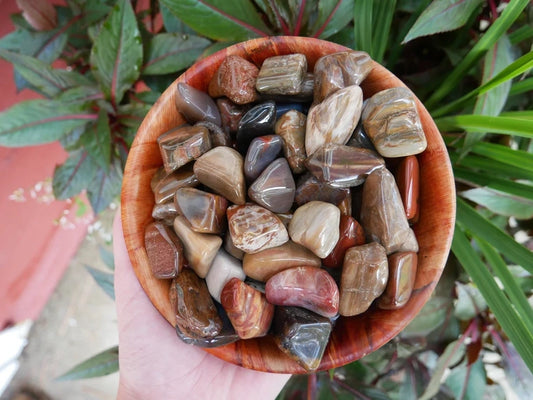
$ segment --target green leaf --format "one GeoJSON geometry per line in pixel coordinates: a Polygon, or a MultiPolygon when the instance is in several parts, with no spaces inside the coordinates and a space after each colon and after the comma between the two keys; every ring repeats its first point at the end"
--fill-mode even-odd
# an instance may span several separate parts
{"type": "Polygon", "coordinates": [[[101,245],[99,247],[99,251],[100,257],[104,263],[110,270],[114,271],[115,268],[114,257],[113,253],[105,247],[101,245]]]}
{"type": "Polygon", "coordinates": [[[464,342],[464,336],[459,340],[454,341],[448,344],[445,350],[439,358],[430,380],[424,392],[418,400],[428,400],[433,398],[439,391],[442,378],[447,368],[459,362],[464,357],[466,349],[464,342]]]}
{"type": "Polygon", "coordinates": [[[114,283],[114,275],[111,273],[105,272],[95,268],[85,265],[85,267],[92,277],[96,282],[101,289],[113,300],[115,300],[114,283]]]}
{"type": "Polygon", "coordinates": [[[55,167],[52,185],[55,198],[62,200],[67,199],[76,195],[86,188],[93,179],[97,171],[97,165],[94,160],[90,157],[86,151],[79,150],[70,154],[67,160],[62,165],[55,167]]]}
{"type": "Polygon", "coordinates": [[[254,37],[263,36],[268,36],[270,33],[258,14],[252,3],[248,0],[235,0],[231,1],[221,0],[161,0],[161,3],[167,7],[172,13],[197,32],[206,37],[217,40],[228,40],[243,41],[254,37]]]}
{"type": "Polygon", "coordinates": [[[126,0],[119,0],[103,24],[91,50],[90,60],[92,72],[98,81],[103,92],[114,106],[118,105],[126,92],[139,77],[143,56],[142,39],[137,24],[136,18],[130,2],[126,0]]]}
{"type": "Polygon", "coordinates": [[[374,0],[369,1],[365,0],[355,0],[353,9],[354,23],[354,36],[357,50],[365,51],[371,56],[373,52],[373,14],[374,0]]]}
{"type": "Polygon", "coordinates": [[[476,172],[460,167],[454,167],[454,175],[456,180],[471,183],[475,185],[479,185],[488,187],[492,189],[497,190],[513,195],[526,198],[531,198],[532,194],[531,186],[504,178],[499,177],[487,174],[487,171],[480,172],[476,172]]]}
{"type": "Polygon", "coordinates": [[[466,321],[470,320],[486,310],[487,305],[479,290],[473,284],[463,284],[456,282],[457,299],[454,310],[454,314],[459,320],[466,321]]]}
{"type": "Polygon", "coordinates": [[[509,34],[509,38],[512,44],[515,45],[521,42],[529,39],[533,37],[533,26],[530,25],[532,24],[524,24],[519,28],[509,34]]]}
{"type": "Polygon", "coordinates": [[[420,16],[407,34],[402,43],[404,44],[418,37],[449,31],[459,28],[465,24],[473,13],[483,1],[481,0],[434,0],[425,10],[420,16]]]}
{"type": "Polygon", "coordinates": [[[157,75],[171,73],[185,69],[195,62],[202,52],[211,42],[208,40],[195,35],[185,35],[173,33],[164,33],[153,36],[148,44],[146,58],[142,73],[148,75],[157,75]]]}
{"type": "Polygon", "coordinates": [[[528,4],[530,0],[511,0],[507,5],[502,13],[477,42],[474,46],[454,69],[443,81],[424,104],[430,110],[434,108],[442,98],[457,88],[458,84],[465,76],[468,72],[499,39],[516,20],[528,4]]]}
{"type": "Polygon", "coordinates": [[[48,97],[52,97],[69,88],[81,85],[87,85],[91,82],[87,78],[74,71],[70,71],[58,69],[54,69],[49,65],[42,61],[36,58],[0,49],[0,57],[12,63],[21,76],[36,90],[40,93],[48,97]]]}
{"type": "Polygon", "coordinates": [[[56,60],[63,50],[68,38],[67,34],[61,33],[57,30],[36,32],[28,30],[18,29],[0,39],[0,48],[26,55],[35,57],[49,64],[56,60]]]}
{"type": "Polygon", "coordinates": [[[218,51],[226,48],[236,43],[237,42],[231,41],[220,41],[218,42],[212,43],[212,44],[205,48],[199,58],[202,59],[218,51]]]}
{"type": "Polygon", "coordinates": [[[119,107],[116,117],[120,124],[137,130],[139,126],[150,109],[151,106],[149,104],[139,103],[130,103],[119,107]]]}
{"type": "Polygon", "coordinates": [[[484,398],[484,393],[487,385],[486,380],[486,375],[483,362],[480,358],[474,363],[468,366],[466,362],[453,369],[450,374],[446,379],[445,384],[452,392],[456,399],[469,400],[479,400],[480,398],[484,398]]]}
{"type": "Polygon", "coordinates": [[[533,77],[529,78],[518,81],[514,83],[513,84],[510,91],[509,95],[513,95],[512,96],[533,91],[533,77]]]}
{"type": "MultiPolygon", "coordinates": [[[[461,196],[487,208],[496,214],[503,215],[520,219],[528,219],[533,217],[533,200],[510,195],[506,193],[484,187],[467,190],[462,192],[461,191],[461,196]]],[[[531,187],[531,197],[533,197],[533,187],[531,187]]]]}
{"type": "MultiPolygon", "coordinates": [[[[467,227],[476,236],[486,241],[497,249],[507,258],[513,262],[523,267],[530,272],[533,272],[533,253],[518,243],[510,236],[480,214],[463,200],[457,197],[457,221],[463,226],[467,227]]],[[[484,295],[490,306],[486,296],[488,294],[482,291],[479,282],[474,280],[484,295]]],[[[463,267],[466,268],[463,262],[463,267]]]]}
{"type": "Polygon", "coordinates": [[[98,117],[94,114],[88,114],[86,109],[82,106],[78,104],[70,104],[52,100],[31,100],[17,104],[6,111],[0,113],[0,145],[5,146],[13,147],[33,145],[48,143],[57,140],[71,131],[76,128],[84,125],[98,117]]]}
{"type": "Polygon", "coordinates": [[[119,367],[118,360],[118,346],[114,346],[92,357],[77,365],[56,379],[61,381],[83,379],[104,376],[118,371],[119,367]]]}
{"type": "Polygon", "coordinates": [[[460,130],[464,130],[468,132],[481,132],[505,134],[528,138],[533,138],[533,121],[521,119],[495,116],[473,115],[457,115],[457,116],[438,118],[435,121],[440,131],[449,132],[460,130]]]}
{"type": "Polygon", "coordinates": [[[78,86],[64,91],[55,98],[62,103],[73,103],[88,104],[95,100],[98,100],[103,98],[102,94],[98,87],[93,86],[78,86]]]}
{"type": "Polygon", "coordinates": [[[523,170],[526,170],[533,174],[533,154],[525,151],[512,149],[506,146],[487,142],[479,142],[474,145],[472,149],[473,152],[506,164],[514,166],[523,170]]]}
{"type": "Polygon", "coordinates": [[[389,35],[396,5],[396,0],[382,0],[377,3],[375,8],[376,14],[373,38],[374,38],[373,45],[373,59],[382,64],[385,52],[388,46],[389,35]]]}
{"type": "Polygon", "coordinates": [[[98,115],[98,120],[87,129],[81,138],[81,143],[87,152],[100,167],[107,171],[108,171],[111,160],[111,133],[107,113],[101,109],[98,115]]]}
{"type": "Polygon", "coordinates": [[[109,172],[102,168],[99,169],[93,179],[89,184],[87,188],[87,195],[91,205],[95,213],[99,213],[107,208],[111,202],[115,200],[120,194],[122,182],[122,169],[119,160],[115,159],[110,166],[109,172]]]}
{"type": "Polygon", "coordinates": [[[460,158],[458,153],[449,151],[450,158],[455,167],[462,166],[474,169],[492,176],[499,176],[507,178],[510,182],[514,179],[533,180],[533,175],[528,169],[519,167],[501,162],[495,159],[491,159],[473,154],[469,154],[466,156],[460,158]]]}
{"type": "Polygon", "coordinates": [[[318,5],[318,17],[316,25],[316,29],[311,36],[325,39],[335,34],[345,27],[353,18],[353,14],[354,0],[342,0],[338,1],[324,0],[319,0],[318,5]]]}
{"type": "Polygon", "coordinates": [[[180,20],[178,17],[171,13],[169,9],[162,3],[160,3],[160,10],[163,21],[163,24],[167,33],[179,33],[194,34],[195,32],[180,20]]]}
{"type": "Polygon", "coordinates": [[[446,319],[446,315],[451,305],[451,299],[449,298],[437,296],[432,296],[422,309],[400,334],[402,338],[421,337],[426,336],[440,327],[446,319]]]}

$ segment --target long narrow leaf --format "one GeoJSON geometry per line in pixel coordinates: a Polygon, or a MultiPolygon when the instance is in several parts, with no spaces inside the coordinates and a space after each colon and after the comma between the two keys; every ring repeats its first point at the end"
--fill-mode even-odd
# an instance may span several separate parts
{"type": "Polygon", "coordinates": [[[118,346],[114,346],[96,355],[77,365],[55,380],[61,381],[83,379],[84,379],[108,375],[119,370],[118,359],[118,346]]]}
{"type": "Polygon", "coordinates": [[[511,165],[492,159],[490,159],[473,154],[469,154],[463,158],[457,153],[452,151],[449,154],[451,160],[455,167],[462,166],[474,169],[484,173],[492,177],[501,177],[505,178],[509,181],[516,179],[533,180],[533,174],[529,170],[511,165]]]}
{"type": "Polygon", "coordinates": [[[372,57],[373,53],[372,45],[373,41],[372,33],[373,35],[373,10],[374,0],[355,0],[353,9],[354,17],[354,36],[357,50],[367,51],[372,57]]]}
{"type": "Polygon", "coordinates": [[[454,175],[456,180],[473,184],[477,186],[484,186],[513,195],[530,199],[533,199],[533,189],[531,186],[517,182],[504,178],[502,178],[488,174],[485,172],[476,172],[463,168],[455,166],[454,169],[454,175]]]}
{"type": "MultiPolygon", "coordinates": [[[[533,199],[514,195],[487,187],[481,187],[467,190],[460,192],[461,196],[486,208],[492,212],[504,216],[527,220],[533,218],[533,199]]],[[[532,196],[533,198],[533,187],[531,187],[532,196]]]]}
{"type": "Polygon", "coordinates": [[[522,266],[531,273],[533,273],[533,253],[523,246],[518,243],[511,237],[476,211],[461,198],[457,198],[457,218],[460,223],[465,226],[475,235],[486,241],[497,249],[507,258],[513,262],[522,266]]]}
{"type": "Polygon", "coordinates": [[[387,48],[391,25],[396,6],[396,0],[381,0],[376,5],[376,14],[373,38],[373,59],[382,64],[385,51],[387,48]]]}
{"type": "Polygon", "coordinates": [[[505,117],[476,115],[457,115],[457,116],[438,118],[435,121],[440,131],[451,131],[464,130],[468,132],[476,132],[497,133],[501,134],[514,135],[527,138],[533,138],[533,121],[505,117]]]}
{"type": "MultiPolygon", "coordinates": [[[[472,247],[461,227],[457,226],[455,230],[452,245],[453,252],[473,281],[478,287],[498,321],[507,335],[511,340],[522,357],[529,369],[533,371],[533,333],[529,330],[520,316],[512,305],[502,292],[482,261],[472,247]]],[[[461,224],[470,225],[462,220],[461,224]]]]}
{"type": "Polygon", "coordinates": [[[319,18],[316,31],[312,36],[324,39],[328,38],[338,32],[343,28],[347,26],[352,19],[352,12],[354,4],[354,0],[342,0],[338,1],[318,1],[319,13],[319,18]],[[330,6],[323,10],[322,4],[326,3],[330,6]]]}
{"type": "Polygon", "coordinates": [[[512,85],[511,88],[509,95],[511,96],[529,92],[533,91],[533,76],[532,78],[528,78],[517,82],[512,85]]]}
{"type": "Polygon", "coordinates": [[[462,60],[446,78],[425,103],[426,107],[430,109],[434,108],[438,103],[444,97],[457,87],[458,83],[463,79],[466,74],[499,39],[515,21],[529,3],[529,0],[511,0],[506,7],[500,16],[490,27],[462,60]]]}
{"type": "Polygon", "coordinates": [[[477,154],[499,161],[503,163],[527,170],[533,173],[533,154],[525,151],[511,149],[509,147],[497,144],[485,142],[480,142],[473,145],[472,151],[477,154]]]}
{"type": "Polygon", "coordinates": [[[518,119],[524,119],[529,120],[533,119],[533,110],[523,110],[521,111],[511,111],[500,113],[500,116],[504,117],[508,117],[518,119]]]}
{"type": "Polygon", "coordinates": [[[533,37],[533,27],[529,24],[525,24],[513,32],[509,34],[509,38],[512,44],[515,45],[525,40],[529,39],[533,37]]]}
{"type": "Polygon", "coordinates": [[[495,274],[503,284],[505,292],[511,301],[511,302],[516,308],[518,313],[521,317],[529,331],[533,333],[533,309],[529,303],[518,283],[501,257],[495,249],[482,239],[476,238],[475,240],[479,247],[495,274]]]}

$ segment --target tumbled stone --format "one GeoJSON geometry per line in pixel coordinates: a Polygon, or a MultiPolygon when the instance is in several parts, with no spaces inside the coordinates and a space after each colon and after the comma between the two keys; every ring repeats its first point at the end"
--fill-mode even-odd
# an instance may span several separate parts
{"type": "Polygon", "coordinates": [[[194,173],[192,164],[188,164],[169,174],[161,167],[154,175],[151,181],[151,185],[156,204],[160,204],[168,202],[172,202],[176,190],[182,187],[194,187],[198,185],[199,181],[194,173]]]}
{"type": "Polygon", "coordinates": [[[243,154],[245,154],[252,140],[257,137],[273,134],[276,114],[276,107],[274,101],[265,101],[267,102],[260,103],[249,109],[240,121],[236,136],[236,142],[237,150],[243,154]]]}
{"type": "Polygon", "coordinates": [[[222,239],[215,235],[202,233],[198,233],[192,230],[190,225],[186,219],[180,215],[174,221],[174,230],[182,242],[184,249],[185,257],[188,261],[190,266],[200,278],[205,278],[217,253],[222,243],[222,239]]]}
{"type": "Polygon", "coordinates": [[[255,253],[273,247],[280,246],[289,240],[287,230],[279,218],[273,213],[262,207],[252,203],[246,203],[245,205],[237,206],[230,206],[227,210],[228,226],[234,246],[246,253],[255,253]]]}
{"type": "Polygon", "coordinates": [[[237,132],[239,123],[243,115],[248,111],[249,107],[246,105],[238,105],[234,103],[230,100],[226,98],[220,98],[215,100],[221,116],[221,125],[224,130],[228,132],[233,133],[237,132]]]}
{"type": "Polygon", "coordinates": [[[362,118],[365,131],[372,141],[378,152],[384,157],[401,157],[420,153],[426,149],[427,143],[418,112],[414,96],[409,89],[402,87],[397,87],[378,92],[368,99],[362,114],[362,118]]]}
{"type": "Polygon", "coordinates": [[[172,230],[171,228],[160,222],[151,222],[145,229],[145,247],[150,267],[153,275],[159,279],[166,279],[175,277],[182,269],[184,261],[184,253],[182,244],[180,240],[172,230]]]}
{"type": "Polygon", "coordinates": [[[281,116],[277,121],[274,128],[276,134],[280,136],[283,140],[283,148],[285,157],[289,163],[292,170],[296,175],[305,171],[305,158],[306,160],[305,142],[306,116],[300,112],[295,110],[290,110],[281,116]]]}
{"type": "Polygon", "coordinates": [[[274,306],[267,301],[265,295],[259,291],[246,284],[237,278],[233,278],[227,282],[222,291],[221,296],[221,302],[237,334],[243,339],[247,339],[264,336],[268,333],[274,314],[274,306]]]}
{"type": "Polygon", "coordinates": [[[266,283],[265,292],[267,300],[274,305],[303,307],[325,317],[332,317],[337,314],[339,306],[339,290],[333,278],[324,270],[319,268],[307,266],[302,266],[283,270],[270,277],[266,283]]]}
{"type": "Polygon", "coordinates": [[[222,322],[218,314],[214,303],[208,291],[206,283],[201,279],[191,270],[186,268],[172,280],[169,295],[170,302],[176,315],[176,323],[182,333],[192,338],[210,338],[215,337],[221,332],[222,326],[222,322]]]}
{"type": "Polygon", "coordinates": [[[253,183],[249,188],[248,193],[249,197],[258,204],[275,213],[287,213],[291,208],[294,200],[295,190],[295,183],[288,163],[285,158],[278,158],[269,165],[253,183]]]}
{"type": "Polygon", "coordinates": [[[180,327],[176,324],[176,331],[177,335],[183,342],[204,348],[213,348],[233,343],[240,339],[236,333],[224,309],[220,304],[215,302],[217,312],[222,322],[222,327],[220,331],[216,336],[210,337],[191,337],[181,331],[180,327]]]}
{"type": "Polygon", "coordinates": [[[401,308],[407,303],[410,298],[416,277],[417,267],[417,254],[414,252],[399,252],[393,254],[388,257],[389,273],[388,283],[384,292],[378,302],[379,308],[390,310],[401,308]]]}
{"type": "Polygon", "coordinates": [[[244,171],[246,179],[250,182],[253,182],[270,163],[276,159],[282,148],[282,140],[280,136],[274,135],[267,135],[254,138],[249,145],[244,161],[244,171]]]}
{"type": "Polygon", "coordinates": [[[305,103],[289,102],[276,102],[276,122],[286,113],[290,111],[296,111],[305,115],[306,115],[309,109],[309,105],[305,103]]]}
{"type": "Polygon", "coordinates": [[[256,88],[259,93],[281,95],[294,95],[299,94],[307,72],[307,60],[304,54],[295,53],[287,55],[273,56],[265,59],[259,71],[256,82],[256,88]]]}
{"type": "Polygon", "coordinates": [[[177,109],[185,118],[189,123],[193,124],[199,121],[208,121],[217,125],[221,125],[221,120],[219,111],[213,99],[206,93],[195,88],[185,83],[179,83],[176,85],[175,102],[177,109]]]}
{"type": "Polygon", "coordinates": [[[340,212],[337,207],[329,203],[318,201],[312,201],[297,208],[289,225],[289,235],[293,241],[304,246],[321,258],[327,257],[334,248],[339,239],[339,232],[340,212]]]}
{"type": "Polygon", "coordinates": [[[177,169],[191,161],[197,159],[211,148],[211,142],[209,132],[205,127],[197,126],[183,126],[171,130],[158,137],[157,140],[163,160],[165,171],[169,173],[177,169]]]}
{"type": "Polygon", "coordinates": [[[174,202],[179,213],[185,217],[189,223],[193,231],[201,233],[210,233],[219,234],[223,232],[226,226],[226,210],[228,206],[228,202],[224,197],[194,188],[181,188],[176,191],[174,202]]]}
{"type": "Polygon", "coordinates": [[[243,260],[243,269],[247,276],[256,280],[265,282],[273,275],[283,270],[299,266],[306,266],[321,267],[321,260],[316,255],[306,248],[290,240],[283,245],[265,250],[252,254],[245,254],[243,260]]]}
{"type": "Polygon", "coordinates": [[[347,188],[348,190],[347,196],[338,204],[337,205],[342,215],[352,216],[352,199],[351,192],[350,188],[347,188]]]}
{"type": "Polygon", "coordinates": [[[389,274],[387,256],[384,247],[375,242],[355,247],[348,249],[345,255],[340,286],[340,302],[339,313],[343,316],[352,316],[357,315],[366,311],[374,300],[382,294],[386,287],[389,274]]]}
{"type": "Polygon", "coordinates": [[[298,96],[299,97],[304,101],[304,100],[310,102],[313,98],[314,86],[315,78],[313,73],[311,72],[307,72],[302,85],[300,93],[298,96]]]}
{"type": "Polygon", "coordinates": [[[317,60],[314,69],[314,100],[317,104],[333,93],[348,86],[360,84],[370,72],[372,68],[372,61],[367,53],[360,51],[345,51],[326,55],[317,60]]]}
{"type": "Polygon", "coordinates": [[[276,214],[286,228],[288,228],[288,226],[291,220],[292,220],[293,214],[287,213],[276,213],[276,214]]]}
{"type": "Polygon", "coordinates": [[[313,371],[317,369],[327,346],[332,329],[332,324],[329,319],[307,310],[297,307],[276,307],[274,318],[272,325],[274,339],[279,348],[290,357],[295,360],[308,371],[313,371]]]}
{"type": "Polygon", "coordinates": [[[210,96],[215,98],[225,96],[237,104],[245,104],[253,102],[257,99],[257,94],[255,88],[255,84],[259,69],[253,64],[241,57],[234,55],[229,55],[224,59],[211,80],[208,87],[208,92],[210,96]]]}
{"type": "Polygon", "coordinates": [[[220,248],[214,259],[211,267],[205,279],[210,293],[213,298],[219,302],[221,301],[220,296],[223,288],[228,281],[235,277],[243,282],[246,276],[243,270],[240,260],[233,257],[220,248]]]}
{"type": "Polygon", "coordinates": [[[235,258],[241,260],[243,259],[245,253],[241,250],[234,246],[231,236],[230,232],[228,231],[227,230],[224,240],[224,248],[226,252],[235,258]]]}
{"type": "Polygon", "coordinates": [[[196,122],[195,126],[202,126],[208,129],[212,145],[212,147],[225,146],[231,147],[231,137],[229,133],[223,130],[220,126],[208,121],[201,121],[197,123],[196,122]]]}
{"type": "Polygon", "coordinates": [[[245,179],[243,169],[243,158],[237,151],[231,148],[223,146],[219,146],[209,151],[195,161],[193,170],[198,180],[203,184],[207,186],[233,203],[238,204],[245,204],[245,179]]]}
{"type": "Polygon", "coordinates": [[[319,179],[334,187],[350,187],[357,186],[363,183],[367,176],[373,171],[384,166],[384,160],[378,155],[371,150],[343,145],[333,144],[326,144],[315,151],[305,162],[308,170],[319,179]]]}
{"type": "Polygon", "coordinates": [[[339,229],[340,233],[340,238],[332,252],[322,261],[324,266],[332,268],[337,267],[341,267],[343,264],[345,254],[348,249],[355,246],[359,246],[365,244],[365,236],[364,231],[360,224],[351,216],[341,215],[340,220],[340,225],[339,229]]]}
{"type": "Polygon", "coordinates": [[[418,212],[419,208],[418,203],[420,179],[419,166],[416,156],[411,155],[403,159],[398,166],[396,175],[396,179],[404,207],[405,213],[407,218],[410,223],[416,223],[418,219],[418,212]]]}
{"type": "Polygon", "coordinates": [[[409,229],[408,234],[407,232],[407,237],[404,243],[400,245],[397,251],[400,252],[417,252],[419,251],[419,247],[417,239],[413,229],[409,229]]]}
{"type": "Polygon", "coordinates": [[[404,210],[402,200],[393,175],[385,168],[380,168],[371,173],[364,183],[363,190],[361,208],[361,216],[360,220],[368,240],[377,242],[385,247],[387,254],[391,254],[401,249],[405,242],[412,242],[414,238],[414,233],[410,228],[404,210]]]}
{"type": "Polygon", "coordinates": [[[173,201],[167,201],[169,202],[159,204],[155,204],[152,210],[152,216],[155,220],[159,220],[167,225],[172,225],[175,217],[178,215],[177,211],[173,201]]]}
{"type": "Polygon", "coordinates": [[[361,115],[362,103],[362,91],[360,87],[353,85],[340,90],[331,95],[322,102],[311,107],[309,111],[306,123],[306,130],[305,143],[306,155],[311,156],[317,149],[326,144],[331,143],[344,145],[349,139],[358,122],[361,115]]]}
{"type": "Polygon", "coordinates": [[[343,202],[350,201],[345,199],[351,196],[349,188],[339,188],[333,187],[326,183],[318,180],[317,178],[309,174],[301,177],[298,182],[295,195],[295,203],[300,206],[311,201],[321,201],[330,203],[340,207],[343,202]]]}
{"type": "MultiPolygon", "coordinates": [[[[346,145],[354,147],[363,148],[371,150],[377,152],[372,142],[364,130],[361,119],[356,128],[352,134],[346,145]]],[[[363,102],[363,109],[365,105],[363,102]]]]}

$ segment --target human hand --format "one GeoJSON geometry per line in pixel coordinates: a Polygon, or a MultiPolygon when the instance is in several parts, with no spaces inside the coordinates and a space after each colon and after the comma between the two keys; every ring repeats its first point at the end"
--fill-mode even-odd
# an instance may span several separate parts
{"type": "Polygon", "coordinates": [[[274,399],[291,375],[265,373],[250,370],[225,362],[194,346],[185,344],[178,338],[174,329],[159,313],[153,306],[141,287],[133,271],[125,245],[119,211],[115,217],[113,230],[115,267],[115,290],[119,335],[119,354],[120,376],[118,399],[164,400],[169,399],[215,399],[219,400],[252,398],[257,399],[274,399]]]}

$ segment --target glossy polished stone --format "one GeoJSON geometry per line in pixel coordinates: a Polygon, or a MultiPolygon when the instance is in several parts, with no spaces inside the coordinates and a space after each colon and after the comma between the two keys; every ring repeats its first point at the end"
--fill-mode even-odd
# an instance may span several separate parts
{"type": "Polygon", "coordinates": [[[339,239],[339,232],[340,212],[337,207],[329,203],[318,201],[312,201],[301,206],[295,211],[292,219],[289,225],[289,234],[291,239],[307,248],[321,258],[327,257],[335,247],[339,239]]]}
{"type": "Polygon", "coordinates": [[[184,261],[184,253],[182,244],[180,240],[172,230],[171,228],[160,222],[152,222],[145,228],[145,247],[149,263],[153,276],[159,279],[166,279],[175,277],[182,269],[184,261]]]}
{"type": "Polygon", "coordinates": [[[206,283],[201,279],[190,269],[184,269],[178,276],[174,278],[171,284],[169,294],[170,302],[176,315],[176,323],[182,333],[190,337],[195,338],[212,338],[218,336],[222,329],[222,322],[218,314],[214,303],[208,291],[206,283]]]}
{"type": "Polygon", "coordinates": [[[309,111],[306,123],[306,132],[305,143],[306,153],[309,157],[318,149],[322,146],[329,143],[339,144],[343,145],[348,141],[360,118],[362,106],[362,91],[360,87],[353,85],[340,90],[334,93],[323,101],[311,107],[309,111]]]}
{"type": "Polygon", "coordinates": [[[224,59],[211,80],[208,87],[208,92],[210,96],[215,98],[225,96],[237,104],[245,104],[253,102],[257,99],[257,94],[255,88],[255,84],[259,69],[253,64],[241,57],[233,55],[229,55],[224,59]]]}
{"type": "Polygon", "coordinates": [[[293,54],[269,57],[265,59],[260,69],[256,82],[256,88],[259,93],[278,95],[296,95],[301,92],[301,88],[307,72],[307,60],[305,54],[293,54]]]}
{"type": "Polygon", "coordinates": [[[281,116],[277,121],[274,128],[276,134],[280,136],[283,140],[283,149],[285,157],[289,163],[292,170],[296,175],[305,171],[305,158],[306,160],[305,142],[306,116],[301,112],[294,110],[290,110],[281,116]]]}
{"type": "Polygon", "coordinates": [[[286,269],[301,266],[321,267],[321,260],[316,255],[306,248],[290,240],[283,245],[265,250],[252,254],[245,254],[243,260],[243,269],[247,276],[258,281],[266,282],[271,277],[275,274],[286,269]]]}
{"type": "Polygon", "coordinates": [[[292,102],[281,102],[277,101],[276,104],[276,122],[286,113],[290,111],[296,111],[305,115],[306,115],[309,109],[309,105],[304,103],[292,102]]]}
{"type": "Polygon", "coordinates": [[[209,132],[205,127],[197,126],[184,126],[168,131],[157,138],[164,165],[165,171],[169,173],[177,169],[191,161],[197,159],[211,148],[211,142],[209,132]]]}
{"type": "Polygon", "coordinates": [[[337,314],[339,306],[339,290],[333,278],[324,270],[319,268],[307,266],[302,266],[283,270],[269,278],[266,284],[265,291],[267,300],[274,305],[302,307],[328,318],[335,316],[337,314]]]}
{"type": "Polygon", "coordinates": [[[365,236],[364,231],[360,224],[351,216],[341,215],[340,220],[340,225],[339,229],[340,233],[340,238],[332,252],[322,261],[324,266],[332,268],[337,267],[341,267],[343,264],[345,254],[348,249],[355,246],[359,246],[365,244],[365,236]]]}
{"type": "Polygon", "coordinates": [[[156,204],[160,204],[172,201],[176,190],[182,187],[193,187],[198,186],[199,182],[194,173],[192,164],[188,164],[169,174],[161,167],[154,175],[151,181],[151,185],[156,204]]]}
{"type": "Polygon", "coordinates": [[[373,171],[384,166],[384,160],[378,155],[371,150],[336,144],[326,144],[315,151],[305,162],[308,170],[316,177],[334,187],[350,187],[357,186],[363,183],[367,176],[373,171]]]}
{"type": "Polygon", "coordinates": [[[234,246],[246,253],[255,253],[273,247],[279,246],[287,242],[289,238],[286,228],[281,221],[275,214],[264,208],[252,203],[246,203],[245,205],[237,206],[230,206],[227,210],[228,226],[234,246]]]}
{"type": "Polygon", "coordinates": [[[347,188],[348,190],[347,196],[338,204],[337,205],[342,215],[352,216],[352,199],[351,192],[350,188],[347,188]]]}
{"type": "Polygon", "coordinates": [[[408,88],[397,87],[378,92],[369,99],[364,108],[362,118],[365,131],[372,141],[378,152],[384,157],[401,157],[420,153],[425,150],[427,143],[418,112],[414,96],[408,88]]]}
{"type": "Polygon", "coordinates": [[[245,179],[243,169],[243,158],[237,151],[231,148],[223,146],[219,146],[209,151],[199,158],[194,164],[193,171],[199,181],[227,199],[231,202],[237,204],[245,204],[245,179]]]}
{"type": "Polygon", "coordinates": [[[177,211],[186,218],[190,225],[192,230],[199,233],[207,233],[220,234],[226,229],[226,210],[228,206],[228,201],[222,196],[196,189],[197,188],[181,188],[176,191],[174,204],[175,203],[177,211]]]}
{"type": "Polygon", "coordinates": [[[258,204],[275,213],[287,213],[291,208],[294,200],[295,192],[295,183],[288,163],[285,158],[278,158],[269,165],[253,183],[249,188],[248,194],[251,199],[258,204]]]}
{"type": "Polygon", "coordinates": [[[212,145],[212,147],[225,146],[231,147],[231,137],[229,133],[223,130],[220,126],[208,121],[201,121],[197,123],[196,122],[195,126],[202,126],[208,129],[212,145]]]}
{"type": "Polygon", "coordinates": [[[212,297],[219,302],[221,301],[220,297],[222,290],[227,282],[233,278],[237,278],[243,282],[246,276],[243,270],[240,260],[233,257],[220,248],[214,259],[211,267],[205,279],[207,286],[212,297]]]}
{"type": "Polygon", "coordinates": [[[275,342],[281,350],[295,360],[308,371],[313,371],[317,369],[320,363],[329,340],[332,329],[332,324],[329,319],[307,310],[297,307],[276,307],[276,309],[272,326],[275,342]]]}
{"type": "Polygon", "coordinates": [[[186,219],[182,216],[178,216],[174,221],[174,230],[182,242],[184,249],[185,257],[188,261],[190,266],[200,278],[205,278],[217,253],[218,250],[222,244],[222,239],[216,235],[194,232],[186,219]]]}
{"type": "Polygon", "coordinates": [[[160,221],[167,225],[172,225],[174,219],[178,214],[175,206],[173,201],[167,201],[169,202],[158,204],[154,204],[152,211],[152,218],[160,221]]]}
{"type": "Polygon", "coordinates": [[[359,85],[371,71],[373,62],[367,53],[360,51],[345,51],[322,56],[316,63],[314,69],[314,101],[318,103],[333,93],[348,86],[355,85],[359,85]]]}
{"type": "Polygon", "coordinates": [[[282,140],[280,136],[274,135],[267,135],[254,138],[249,145],[244,161],[244,170],[245,176],[248,182],[253,182],[270,163],[275,160],[282,149],[282,140]]]}
{"type": "Polygon", "coordinates": [[[401,308],[407,303],[410,298],[416,277],[417,267],[417,254],[414,252],[399,252],[393,254],[388,257],[389,271],[389,279],[385,290],[378,302],[379,308],[390,310],[401,308]]]}
{"type": "Polygon", "coordinates": [[[366,311],[374,300],[382,294],[385,289],[389,275],[387,257],[384,247],[375,242],[359,246],[353,247],[347,250],[344,261],[341,279],[340,290],[340,302],[339,313],[343,316],[352,316],[357,315],[366,311]]]}
{"type": "Polygon", "coordinates": [[[418,219],[419,206],[418,204],[420,180],[419,164],[416,156],[411,155],[403,159],[398,166],[396,174],[396,179],[404,207],[407,219],[411,223],[416,223],[418,219]]]}
{"type": "MultiPolygon", "coordinates": [[[[346,145],[354,147],[363,148],[371,150],[377,152],[372,142],[364,130],[361,119],[356,128],[352,134],[346,145]]],[[[363,102],[363,109],[365,105],[363,102]]]]}
{"type": "Polygon", "coordinates": [[[346,199],[351,196],[349,188],[339,188],[333,187],[326,183],[318,180],[317,178],[309,174],[301,177],[298,182],[295,195],[295,203],[300,206],[311,201],[321,201],[330,203],[339,206],[344,202],[351,201],[346,199]]]}
{"type": "Polygon", "coordinates": [[[241,339],[247,339],[264,336],[268,333],[274,314],[274,306],[267,301],[265,295],[259,291],[246,284],[237,278],[231,278],[224,287],[221,294],[221,302],[235,330],[241,339]]]}
{"type": "Polygon", "coordinates": [[[286,228],[288,228],[288,226],[291,220],[292,220],[293,214],[289,213],[276,213],[276,214],[286,228]]]}
{"type": "Polygon", "coordinates": [[[229,231],[227,231],[224,240],[224,247],[225,251],[233,257],[237,259],[242,260],[244,256],[245,253],[241,250],[234,246],[233,242],[231,238],[231,235],[229,231]]]}
{"type": "Polygon", "coordinates": [[[215,302],[216,309],[219,316],[222,321],[222,327],[220,332],[216,336],[203,338],[204,337],[192,337],[187,335],[181,331],[180,327],[176,324],[176,331],[177,335],[183,342],[204,348],[212,348],[221,346],[232,343],[240,339],[236,333],[224,309],[220,304],[215,302]]]}
{"type": "Polygon", "coordinates": [[[380,243],[385,247],[387,254],[391,254],[402,249],[406,242],[416,241],[413,231],[409,227],[400,194],[393,176],[386,168],[381,168],[371,173],[365,182],[363,189],[361,209],[361,217],[360,221],[366,234],[368,241],[374,241],[380,243]]]}
{"type": "Polygon", "coordinates": [[[270,135],[274,133],[274,128],[276,112],[275,101],[265,101],[267,102],[260,103],[248,110],[240,120],[236,136],[236,142],[237,150],[243,154],[246,154],[248,147],[253,139],[260,136],[270,135]]]}
{"type": "Polygon", "coordinates": [[[221,120],[219,111],[213,99],[206,93],[195,88],[185,83],[178,83],[176,86],[175,103],[178,110],[185,118],[189,123],[193,124],[199,121],[208,121],[217,125],[221,125],[221,120]]]}
{"type": "Polygon", "coordinates": [[[228,132],[233,133],[237,132],[239,123],[243,115],[248,111],[249,107],[246,105],[238,105],[234,103],[230,100],[226,98],[220,98],[215,100],[221,116],[221,125],[224,130],[228,132]]]}

